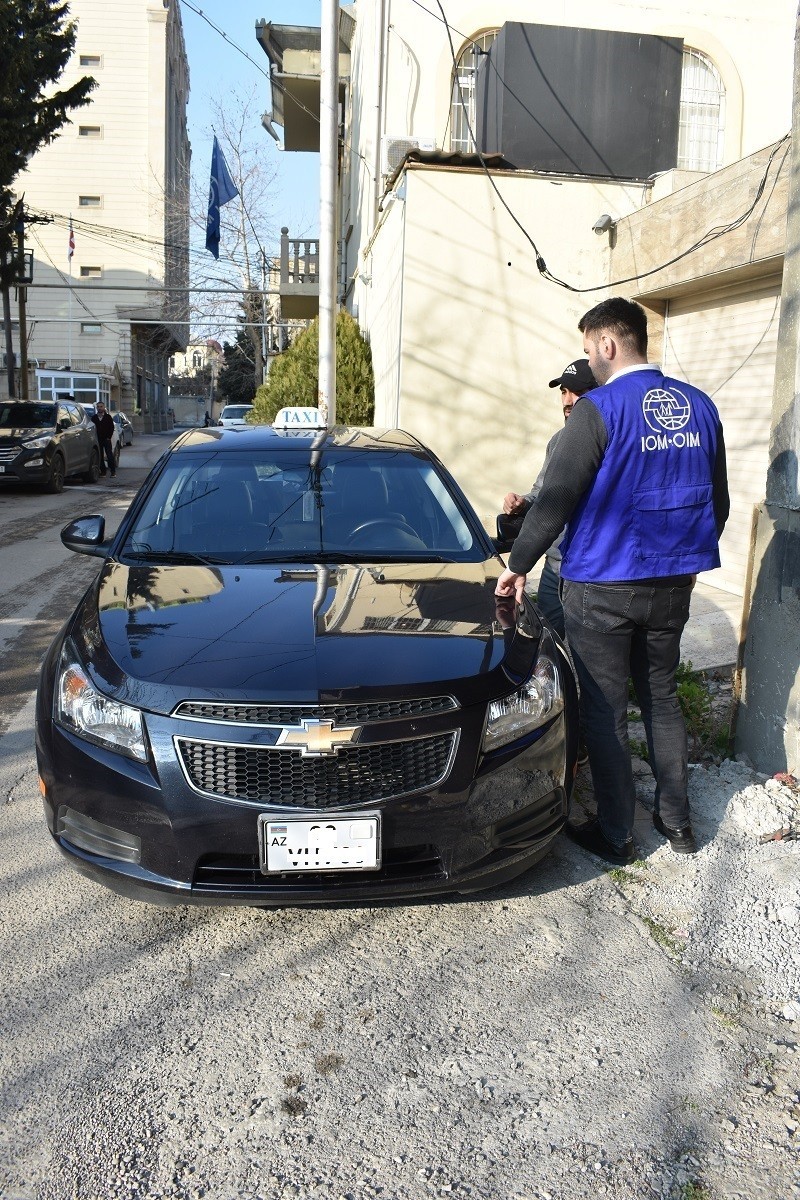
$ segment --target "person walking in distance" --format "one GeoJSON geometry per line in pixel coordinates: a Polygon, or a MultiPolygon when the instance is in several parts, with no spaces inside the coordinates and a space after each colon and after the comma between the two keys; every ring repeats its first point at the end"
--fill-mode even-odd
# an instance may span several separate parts
{"type": "Polygon", "coordinates": [[[632,677],[645,726],[650,762],[656,782],[653,824],[678,854],[696,851],[687,795],[687,738],[675,686],[681,639],[696,573],[720,566],[718,542],[729,512],[725,448],[720,418],[711,398],[695,387],[665,375],[647,360],[647,316],[639,304],[617,296],[595,306],[579,321],[589,365],[599,386],[575,408],[550,459],[539,494],[529,511],[496,588],[497,594],[522,597],[526,576],[566,522],[561,573],[566,634],[581,686],[581,714],[597,805],[597,817],[581,826],[568,824],[567,831],[576,843],[608,862],[628,863],[636,857],[633,835],[635,795],[627,731],[628,677],[632,677]]]}
{"type": "Polygon", "coordinates": [[[106,462],[111,476],[114,477],[116,473],[116,463],[113,448],[113,438],[115,431],[114,420],[106,410],[103,402],[99,401],[96,406],[96,411],[91,419],[96,428],[100,451],[101,476],[106,476],[106,462]]]}
{"type": "MultiPolygon", "coordinates": [[[[545,563],[538,583],[537,606],[563,639],[565,635],[563,611],[559,594],[561,555],[561,535],[546,551],[545,563]]],[[[563,415],[565,424],[578,400],[586,393],[597,386],[586,359],[578,359],[567,365],[561,375],[549,383],[550,388],[559,387],[563,415]]],[[[563,431],[559,429],[548,441],[542,468],[530,491],[522,496],[512,491],[506,494],[503,503],[503,512],[512,517],[522,517],[528,511],[539,492],[550,457],[563,431]]]]}

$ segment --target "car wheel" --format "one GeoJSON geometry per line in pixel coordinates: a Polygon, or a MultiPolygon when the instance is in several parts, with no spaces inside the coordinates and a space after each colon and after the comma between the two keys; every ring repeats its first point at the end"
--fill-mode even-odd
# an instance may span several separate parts
{"type": "Polygon", "coordinates": [[[88,484],[96,484],[100,476],[100,469],[99,456],[97,451],[92,451],[89,469],[82,475],[83,481],[88,484]]]}
{"type": "Polygon", "coordinates": [[[45,490],[49,493],[56,494],[62,492],[64,487],[65,474],[63,458],[57,453],[53,458],[51,465],[49,477],[45,486],[45,490]]]}

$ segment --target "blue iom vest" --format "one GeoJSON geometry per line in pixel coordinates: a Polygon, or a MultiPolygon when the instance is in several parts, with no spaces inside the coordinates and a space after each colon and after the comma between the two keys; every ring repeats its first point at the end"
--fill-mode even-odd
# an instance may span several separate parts
{"type": "Polygon", "coordinates": [[[686,383],[664,376],[660,370],[648,368],[631,372],[589,393],[587,398],[602,413],[609,441],[597,475],[570,519],[563,545],[562,577],[583,582],[611,582],[699,573],[720,565],[712,491],[713,470],[716,456],[719,417],[713,402],[703,393],[686,383]]]}

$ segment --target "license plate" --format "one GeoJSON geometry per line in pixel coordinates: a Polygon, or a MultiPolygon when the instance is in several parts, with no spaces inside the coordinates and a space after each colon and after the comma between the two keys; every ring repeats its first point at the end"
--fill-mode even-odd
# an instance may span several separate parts
{"type": "Polygon", "coordinates": [[[262,873],[279,873],[305,871],[324,872],[359,871],[377,870],[380,866],[380,820],[378,814],[334,815],[311,819],[278,819],[263,813],[259,817],[259,838],[262,873]]]}
{"type": "Polygon", "coordinates": [[[0,465],[0,474],[5,473],[6,468],[5,467],[4,465],[0,465]]]}

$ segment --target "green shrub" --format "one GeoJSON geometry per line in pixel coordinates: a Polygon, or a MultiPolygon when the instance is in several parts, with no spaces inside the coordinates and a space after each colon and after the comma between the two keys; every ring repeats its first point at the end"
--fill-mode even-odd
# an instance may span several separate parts
{"type": "MultiPolygon", "coordinates": [[[[271,423],[281,408],[291,406],[317,407],[318,401],[319,377],[318,373],[319,323],[317,318],[300,334],[286,351],[274,359],[265,383],[257,390],[251,420],[256,423],[271,423]]],[[[336,322],[336,424],[371,426],[374,419],[374,378],[370,348],[353,317],[344,310],[339,310],[336,322]]]]}

